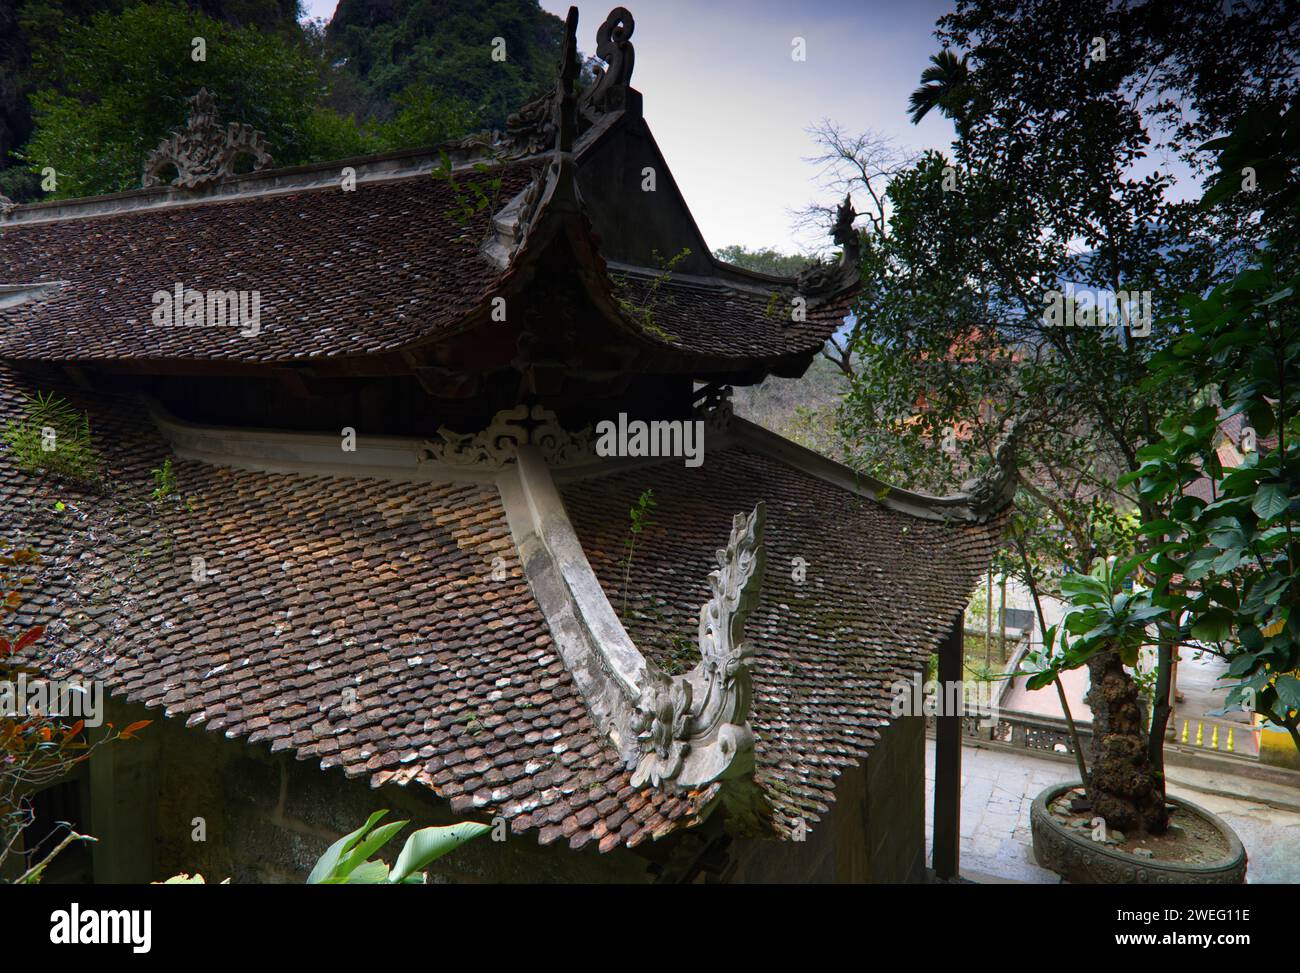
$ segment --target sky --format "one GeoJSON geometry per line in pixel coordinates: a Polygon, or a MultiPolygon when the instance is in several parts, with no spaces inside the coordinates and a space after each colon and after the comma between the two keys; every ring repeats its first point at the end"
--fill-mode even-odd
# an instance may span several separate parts
{"type": "MultiPolygon", "coordinates": [[[[906,119],[907,98],[938,44],[932,35],[935,19],[952,4],[921,0],[623,0],[635,18],[633,87],[643,93],[645,117],[710,249],[732,244],[791,252],[832,247],[827,233],[796,230],[793,213],[813,202],[830,203],[834,198],[819,185],[817,168],[805,160],[817,150],[805,129],[825,117],[856,133],[871,129],[894,139],[903,149],[946,148],[952,138],[951,123],[934,113],[916,127],[906,119]],[[806,61],[792,59],[793,38],[805,38],[806,61]]],[[[585,56],[594,53],[596,30],[616,1],[579,2],[578,48],[585,56]]],[[[331,18],[337,0],[306,0],[308,17],[331,18]]],[[[563,18],[570,0],[542,0],[541,7],[563,18]]]]}

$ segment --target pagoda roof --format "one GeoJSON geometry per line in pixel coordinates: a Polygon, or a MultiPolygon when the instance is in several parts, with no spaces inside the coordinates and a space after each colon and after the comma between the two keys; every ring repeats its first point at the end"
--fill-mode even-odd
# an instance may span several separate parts
{"type": "MultiPolygon", "coordinates": [[[[6,207],[0,218],[0,359],[115,365],[138,371],[247,371],[258,366],[333,366],[350,374],[398,372],[433,363],[454,369],[458,352],[441,353],[438,344],[477,328],[520,331],[519,313],[493,320],[495,306],[528,304],[530,284],[562,268],[580,281],[609,341],[626,347],[628,371],[686,373],[713,380],[735,374],[800,374],[846,315],[858,276],[851,208],[835,232],[845,251],[840,263],[814,266],[795,278],[745,272],[712,257],[641,114],[641,97],[613,67],[585,93],[573,92],[575,13],[572,17],[555,92],[521,108],[507,132],[479,135],[447,146],[282,169],[191,174],[179,165],[176,181],[109,196],[6,207]],[[182,289],[259,292],[262,319],[255,335],[230,326],[155,323],[154,294],[182,289]],[[643,190],[646,172],[654,172],[654,191],[643,190]]],[[[146,185],[177,156],[175,145],[214,118],[210,95],[197,95],[190,128],[162,145],[146,168],[146,185]]],[[[229,138],[213,121],[211,139],[229,138]]]]}
{"type": "Polygon", "coordinates": [[[174,718],[371,782],[425,787],[462,815],[505,816],[514,830],[576,847],[634,845],[694,825],[741,793],[754,815],[745,832],[790,838],[801,824],[812,829],[834,800],[838,773],[864,760],[889,722],[896,683],[920,675],[990,559],[1005,521],[1005,506],[891,491],[740,420],[710,421],[707,464],[689,469],[678,459],[601,459],[554,433],[511,443],[508,424],[440,443],[362,436],[355,453],[340,453],[336,436],[195,426],[169,417],[136,396],[78,390],[63,377],[0,366],[0,409],[13,416],[38,388],[86,410],[106,478],[97,489],[62,482],[56,509],[47,483],[0,455],[0,529],[13,544],[35,544],[43,559],[27,622],[48,624],[40,662],[48,675],[101,680],[110,694],[174,718]],[[707,765],[644,769],[655,761],[633,732],[648,685],[704,679],[710,664],[695,634],[723,549],[735,551],[738,513],[766,508],[765,573],[742,600],[753,700],[728,711],[730,750],[701,727],[689,753],[707,765]],[[650,488],[658,505],[624,582],[627,509],[650,488]],[[151,500],[157,471],[171,459],[175,493],[151,500]]]}

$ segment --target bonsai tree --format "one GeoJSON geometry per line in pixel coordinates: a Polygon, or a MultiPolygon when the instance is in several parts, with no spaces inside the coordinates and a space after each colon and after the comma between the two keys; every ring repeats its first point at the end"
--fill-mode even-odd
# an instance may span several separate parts
{"type": "MultiPolygon", "coordinates": [[[[1060,624],[1046,629],[1043,652],[1027,659],[1032,672],[1027,684],[1031,690],[1058,683],[1060,671],[1087,666],[1091,684],[1086,699],[1092,712],[1091,773],[1080,763],[1088,803],[1109,827],[1127,833],[1162,834],[1168,826],[1163,767],[1150,759],[1147,728],[1139,703],[1139,688],[1129,668],[1136,666],[1141,648],[1160,641],[1149,637],[1149,628],[1167,615],[1167,609],[1156,603],[1150,591],[1124,591],[1143,557],[1139,556],[1118,564],[1115,559],[1097,559],[1088,575],[1067,575],[1061,582],[1062,593],[1072,606],[1060,624]]],[[[1078,740],[1070,712],[1065,713],[1078,740]]]]}
{"type": "Polygon", "coordinates": [[[1300,109],[1272,106],[1250,113],[1232,136],[1215,141],[1224,175],[1202,203],[1210,206],[1239,181],[1244,167],[1258,168],[1261,218],[1271,231],[1256,263],[1205,294],[1183,298],[1178,338],[1154,358],[1147,387],[1186,383],[1202,391],[1196,403],[1160,423],[1156,438],[1136,452],[1137,468],[1119,478],[1119,486],[1136,485],[1145,509],[1163,512],[1142,524],[1143,550],[1125,562],[1098,561],[1089,575],[1066,577],[1060,587],[1072,606],[1061,624],[1047,631],[1044,653],[1029,662],[1031,689],[1052,683],[1062,670],[1087,665],[1093,681],[1088,700],[1095,716],[1091,774],[1081,767],[1091,804],[1111,827],[1159,832],[1165,828],[1162,721],[1153,721],[1143,752],[1131,667],[1144,644],[1159,647],[1156,704],[1168,707],[1173,654],[1184,645],[1222,656],[1228,663],[1228,706],[1239,706],[1286,730],[1300,751],[1300,512],[1300,306],[1300,275],[1295,252],[1300,210],[1300,109]],[[1237,415],[1246,421],[1238,443],[1244,461],[1225,470],[1219,454],[1226,422],[1237,415]],[[1124,593],[1128,580],[1146,582],[1146,590],[1124,593]],[[1208,481],[1209,499],[1190,488],[1208,481]]]}

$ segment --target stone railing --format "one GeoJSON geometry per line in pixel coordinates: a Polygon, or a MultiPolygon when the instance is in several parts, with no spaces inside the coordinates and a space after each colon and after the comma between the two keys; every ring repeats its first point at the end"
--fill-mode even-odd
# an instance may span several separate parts
{"type": "MultiPolygon", "coordinates": [[[[1068,725],[1064,719],[1003,709],[999,709],[995,714],[987,716],[967,715],[962,717],[963,735],[970,739],[1032,750],[1069,755],[1074,752],[1068,725]]],[[[1088,724],[1078,725],[1079,742],[1086,748],[1091,740],[1091,730],[1088,724]]],[[[934,727],[935,717],[927,717],[927,730],[934,727]]]]}
{"type": "MultiPolygon", "coordinates": [[[[974,714],[962,716],[963,734],[968,739],[1004,746],[1068,756],[1073,754],[1073,743],[1067,722],[1062,718],[999,708],[994,714],[982,716],[974,714]]],[[[1258,761],[1257,727],[1206,718],[1175,718],[1171,719],[1166,745],[1185,750],[1195,750],[1254,762],[1258,761]]],[[[1079,739],[1086,752],[1090,749],[1092,731],[1090,722],[1079,722],[1076,726],[1079,739]]],[[[933,730],[935,717],[926,716],[927,730],[933,730]]],[[[1146,720],[1146,706],[1143,700],[1143,716],[1146,720]]]]}
{"type": "Polygon", "coordinates": [[[1203,717],[1180,717],[1175,715],[1171,722],[1168,740],[1181,747],[1208,751],[1256,760],[1259,756],[1259,742],[1260,728],[1246,724],[1203,717]]]}

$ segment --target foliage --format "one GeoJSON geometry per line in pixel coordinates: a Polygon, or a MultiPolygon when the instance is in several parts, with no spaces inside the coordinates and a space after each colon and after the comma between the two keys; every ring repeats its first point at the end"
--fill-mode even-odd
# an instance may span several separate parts
{"type": "Polygon", "coordinates": [[[1097,558],[1090,572],[1071,574],[1061,580],[1061,591],[1071,606],[1059,624],[1049,626],[1045,633],[1043,650],[1027,654],[1023,671],[1032,673],[1026,684],[1030,690],[1050,686],[1059,672],[1084,666],[1096,653],[1116,650],[1126,666],[1136,666],[1140,649],[1151,642],[1147,629],[1159,619],[1168,617],[1167,609],[1156,603],[1149,590],[1129,590],[1141,557],[1135,557],[1119,563],[1115,558],[1097,558]]]}
{"type": "MultiPolygon", "coordinates": [[[[34,818],[30,797],[41,788],[57,782],[98,749],[116,740],[129,740],[152,721],[137,721],[118,731],[110,724],[93,739],[83,719],[71,720],[57,713],[0,712],[0,869],[15,851],[34,818]]],[[[26,661],[46,633],[43,625],[25,625],[17,622],[24,600],[22,589],[32,583],[40,561],[38,553],[26,548],[10,548],[0,555],[0,612],[8,629],[0,637],[0,682],[15,687],[21,679],[40,679],[40,670],[26,661]]],[[[70,831],[52,850],[35,847],[25,849],[32,858],[39,856],[17,880],[21,883],[39,882],[46,868],[62,850],[75,841],[95,839],[70,831]]]]}
{"type": "Polygon", "coordinates": [[[684,248],[670,258],[663,258],[656,249],[651,252],[660,272],[652,276],[641,295],[634,297],[629,294],[629,280],[623,275],[610,275],[615,288],[615,298],[621,310],[636,321],[642,329],[665,341],[679,340],[665,331],[655,320],[655,311],[659,305],[660,288],[671,279],[674,269],[692,253],[689,248],[684,248]]]}
{"type": "Polygon", "coordinates": [[[1222,436],[1219,410],[1213,403],[1162,423],[1160,439],[1140,451],[1141,467],[1127,478],[1137,482],[1144,497],[1167,505],[1168,517],[1145,525],[1144,532],[1168,539],[1149,548],[1149,568],[1164,586],[1164,604],[1186,614],[1190,637],[1227,656],[1230,676],[1236,681],[1227,705],[1245,704],[1300,739],[1300,610],[1300,458],[1294,445],[1300,434],[1300,274],[1281,279],[1270,254],[1257,266],[1200,298],[1188,299],[1189,330],[1162,360],[1161,373],[1193,374],[1213,384],[1228,416],[1243,415],[1261,442],[1235,469],[1224,469],[1217,453],[1222,436]],[[1187,489],[1203,475],[1214,483],[1209,502],[1187,489]]]}
{"type": "Polygon", "coordinates": [[[183,127],[188,109],[186,100],[203,86],[213,93],[224,121],[243,121],[264,132],[279,166],[354,155],[359,140],[353,124],[336,118],[324,125],[318,105],[324,92],[319,66],[305,44],[294,36],[219,22],[176,3],[132,4],[119,13],[99,12],[86,23],[63,25],[58,43],[33,50],[34,71],[44,84],[31,94],[35,132],[20,156],[33,171],[53,166],[59,180],[53,198],[113,192],[138,187],[144,157],[173,130],[183,127]],[[206,40],[206,60],[193,61],[191,41],[197,36],[206,40]]]}
{"type": "Polygon", "coordinates": [[[495,170],[489,162],[475,162],[471,167],[477,178],[462,176],[458,177],[453,170],[452,160],[444,149],[440,153],[440,163],[432,172],[434,178],[446,183],[450,187],[454,202],[451,211],[452,218],[462,227],[468,226],[475,216],[485,211],[495,212],[503,183],[499,170],[495,170]]]}
{"type": "Polygon", "coordinates": [[[355,92],[352,108],[363,120],[381,120],[389,115],[394,98],[411,90],[435,91],[455,104],[470,106],[480,125],[504,130],[507,116],[539,92],[553,86],[564,22],[539,8],[534,0],[402,0],[381,4],[371,0],[341,0],[326,33],[328,51],[355,92]],[[493,38],[504,39],[504,60],[493,60],[493,38]]]}
{"type": "Polygon", "coordinates": [[[151,495],[155,502],[175,493],[176,489],[176,477],[171,458],[167,456],[162,467],[151,471],[155,485],[151,495]]]}
{"type": "Polygon", "coordinates": [[[405,148],[440,145],[461,137],[480,126],[481,120],[478,110],[468,101],[425,86],[414,86],[396,95],[393,100],[394,114],[387,120],[372,124],[373,136],[379,150],[388,151],[405,148]]]}
{"type": "Polygon", "coordinates": [[[811,259],[805,255],[784,253],[768,248],[750,249],[738,244],[734,244],[715,249],[713,254],[716,259],[748,270],[776,276],[791,277],[796,275],[807,267],[811,259]]]}
{"type": "MultiPolygon", "coordinates": [[[[946,493],[988,461],[1010,413],[1026,415],[1013,534],[1022,578],[1036,598],[1040,592],[1080,596],[1095,559],[1130,561],[1140,544],[1135,526],[1166,520],[1168,498],[1142,489],[1129,477],[1168,417],[1182,413],[1201,385],[1189,370],[1161,370],[1159,364],[1182,338],[1181,294],[1202,293],[1231,277],[1260,236],[1245,217],[1177,199],[1168,172],[1143,161],[1155,153],[1176,153],[1202,172],[1215,147],[1189,145],[1178,115],[1212,131],[1238,120],[1269,85],[1278,45],[1295,53],[1295,37],[1278,38],[1275,4],[1258,25],[1219,4],[1191,0],[1173,30],[1145,5],[1089,0],[958,0],[955,11],[940,18],[936,34],[942,46],[912,100],[914,117],[937,110],[953,122],[958,133],[949,154],[928,152],[887,183],[888,232],[866,236],[863,279],[882,282],[859,298],[853,387],[843,409],[842,435],[858,466],[881,479],[946,493]],[[1149,294],[1150,329],[1087,327],[1082,319],[1058,323],[1043,315],[1048,297],[1076,289],[1149,294]],[[1225,41],[1242,57],[1233,70],[1198,70],[1189,55],[1227,21],[1242,34],[1225,41]],[[1186,33],[1189,22],[1212,33],[1186,33]]],[[[1158,592],[1116,595],[1103,621],[1097,605],[1077,605],[1073,625],[1095,622],[1096,640],[1061,629],[1075,665],[1116,635],[1163,607],[1158,592]]],[[[1158,780],[1174,629],[1156,627],[1160,679],[1148,750],[1158,780]]],[[[1262,174],[1293,174],[1294,169],[1264,166],[1262,174]]],[[[1247,158],[1273,158],[1249,149],[1247,158]]]]}
{"type": "Polygon", "coordinates": [[[22,418],[10,421],[5,427],[2,438],[20,469],[32,473],[44,473],[89,485],[99,483],[101,458],[92,445],[88,414],[78,412],[66,401],[53,395],[39,393],[26,399],[22,418]]]}
{"type": "Polygon", "coordinates": [[[333,843],[320,858],[307,878],[307,884],[424,884],[426,880],[423,870],[438,859],[490,830],[488,825],[472,822],[465,822],[443,827],[429,827],[416,831],[408,837],[395,863],[391,866],[372,857],[410,822],[403,820],[376,827],[377,823],[389,812],[380,810],[371,815],[364,825],[333,843]]]}
{"type": "Polygon", "coordinates": [[[631,568],[637,540],[642,531],[653,523],[652,512],[657,505],[653,497],[653,490],[647,489],[639,495],[635,506],[630,509],[630,522],[628,538],[625,542],[626,555],[624,559],[625,569],[625,576],[623,588],[623,609],[626,613],[631,568]]]}

